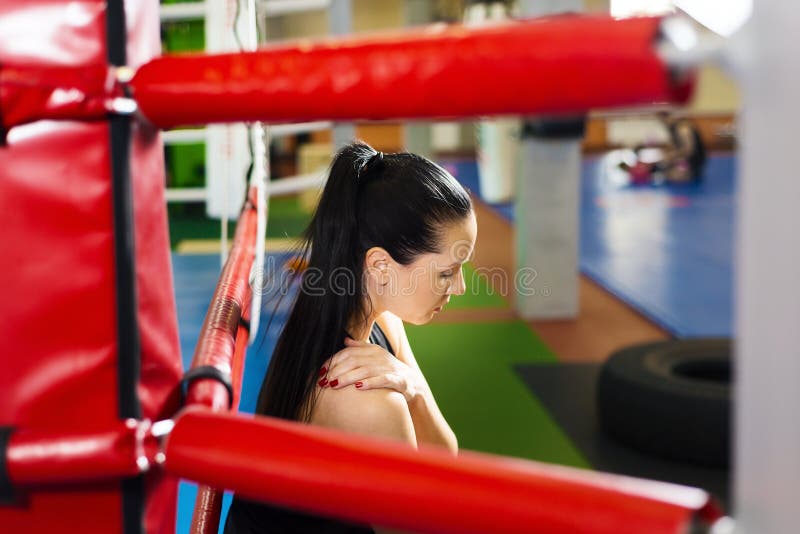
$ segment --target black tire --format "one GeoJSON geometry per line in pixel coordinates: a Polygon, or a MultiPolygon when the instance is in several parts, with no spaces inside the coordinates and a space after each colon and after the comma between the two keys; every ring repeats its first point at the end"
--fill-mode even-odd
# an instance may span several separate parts
{"type": "Polygon", "coordinates": [[[604,365],[600,374],[597,391],[598,416],[601,427],[613,438],[640,451],[671,459],[716,467],[728,467],[730,457],[731,377],[732,371],[731,344],[729,339],[696,339],[690,340],[661,342],[634,346],[614,353],[604,365]]]}

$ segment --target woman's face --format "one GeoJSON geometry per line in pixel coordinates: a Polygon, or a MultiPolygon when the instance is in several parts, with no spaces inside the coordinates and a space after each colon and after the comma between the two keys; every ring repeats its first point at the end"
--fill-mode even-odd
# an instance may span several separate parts
{"type": "Polygon", "coordinates": [[[408,265],[403,265],[390,260],[387,268],[388,274],[386,285],[377,286],[378,297],[382,308],[389,311],[406,322],[414,324],[423,324],[429,322],[449,302],[451,295],[460,295],[466,292],[462,266],[472,256],[477,234],[477,225],[474,213],[470,212],[468,216],[444,229],[441,249],[437,252],[420,255],[415,261],[408,265]]]}

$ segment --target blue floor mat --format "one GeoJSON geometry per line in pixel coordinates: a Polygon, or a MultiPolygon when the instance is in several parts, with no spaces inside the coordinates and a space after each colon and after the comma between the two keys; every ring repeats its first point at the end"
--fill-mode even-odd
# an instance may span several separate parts
{"type": "MultiPolygon", "coordinates": [[[[583,273],[674,335],[684,337],[732,335],[733,234],[735,182],[735,158],[731,156],[715,156],[710,159],[703,182],[695,185],[631,186],[609,179],[599,158],[584,161],[582,172],[581,207],[580,268],[583,273]]],[[[460,160],[444,164],[466,188],[480,195],[477,167],[474,161],[460,160]]],[[[513,205],[509,203],[493,205],[493,209],[509,220],[513,221],[513,205]]]]}
{"type": "MultiPolygon", "coordinates": [[[[172,254],[180,342],[184,369],[189,367],[202,325],[220,273],[220,255],[192,255],[172,254]]],[[[280,330],[285,324],[294,294],[291,290],[276,308],[277,301],[276,297],[281,291],[278,277],[275,282],[264,287],[262,323],[247,354],[239,408],[239,412],[252,413],[255,409],[258,393],[280,330]],[[268,324],[273,310],[274,314],[272,323],[268,324]]],[[[176,532],[180,534],[189,532],[197,490],[196,484],[182,481],[179,486],[176,532]]],[[[268,254],[266,261],[266,272],[274,272],[273,268],[282,266],[288,258],[288,254],[268,254]]],[[[231,498],[231,494],[226,494],[223,499],[222,518],[226,516],[231,498]]]]}

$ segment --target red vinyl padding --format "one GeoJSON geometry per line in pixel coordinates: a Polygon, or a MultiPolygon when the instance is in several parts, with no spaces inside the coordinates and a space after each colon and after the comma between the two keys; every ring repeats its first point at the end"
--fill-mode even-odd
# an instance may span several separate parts
{"type": "Polygon", "coordinates": [[[376,119],[585,112],[589,109],[686,100],[692,80],[674,80],[655,50],[660,18],[613,19],[606,16],[568,15],[481,28],[435,26],[391,35],[350,37],[272,47],[252,53],[161,57],[140,68],[132,82],[133,94],[145,116],[161,128],[217,122],[252,121],[278,122],[332,119],[376,119]]]}
{"type": "MultiPolygon", "coordinates": [[[[193,368],[207,366],[215,367],[229,375],[232,374],[237,336],[243,311],[249,306],[251,289],[249,283],[251,269],[254,261],[257,216],[255,208],[246,208],[242,212],[237,225],[233,246],[217,285],[200,334],[191,366],[193,368]]],[[[198,379],[190,384],[186,401],[187,405],[201,405],[217,410],[227,410],[234,402],[225,387],[214,379],[198,379]]],[[[244,351],[238,357],[244,358],[244,351]]]]}
{"type": "MultiPolygon", "coordinates": [[[[31,434],[64,432],[65,437],[86,428],[110,429],[118,424],[116,309],[110,167],[109,126],[102,120],[91,123],[39,121],[12,129],[0,151],[0,224],[3,246],[0,256],[0,316],[0,337],[3,341],[3,370],[0,374],[0,425],[16,428],[21,441],[31,434]]],[[[143,415],[153,420],[174,414],[181,370],[164,198],[163,148],[158,131],[142,124],[133,129],[131,173],[134,204],[138,312],[141,346],[141,374],[138,389],[143,415]]],[[[0,2],[0,65],[24,65],[59,69],[71,67],[97,73],[106,67],[106,2],[100,0],[0,2]]],[[[72,488],[41,488],[24,492],[16,506],[0,506],[0,528],[3,532],[48,533],[122,532],[120,481],[83,483],[72,488]]],[[[160,53],[158,1],[127,1],[128,63],[135,68],[160,53]]],[[[146,532],[168,533],[174,531],[177,479],[153,472],[147,479],[146,532]]]]}
{"type": "Polygon", "coordinates": [[[476,453],[465,452],[456,457],[443,450],[430,447],[418,451],[404,444],[360,436],[355,441],[352,435],[273,418],[211,413],[205,410],[191,410],[180,415],[166,445],[166,469],[176,475],[234,490],[246,496],[321,514],[383,526],[427,532],[494,533],[520,533],[527,532],[613,534],[628,532],[659,534],[687,532],[695,513],[710,519],[719,514],[702,490],[476,453]]]}
{"type": "MultiPolygon", "coordinates": [[[[214,379],[198,379],[190,385],[187,396],[187,406],[204,406],[216,411],[236,410],[239,403],[249,332],[245,324],[249,322],[251,297],[250,274],[255,256],[257,225],[257,210],[252,204],[246,203],[237,224],[233,245],[214,293],[200,334],[191,367],[213,366],[230,375],[233,394],[232,400],[226,388],[214,379]]],[[[222,501],[222,492],[214,485],[199,485],[190,530],[191,534],[214,534],[218,531],[222,501]]]]}

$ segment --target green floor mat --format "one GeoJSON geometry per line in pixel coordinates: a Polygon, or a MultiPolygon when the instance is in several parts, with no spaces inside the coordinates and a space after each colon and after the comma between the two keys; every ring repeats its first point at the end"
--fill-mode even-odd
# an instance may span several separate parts
{"type": "Polygon", "coordinates": [[[482,270],[477,270],[470,264],[464,264],[464,275],[466,286],[465,294],[452,297],[447,309],[495,308],[507,308],[509,305],[506,299],[492,289],[489,284],[489,280],[492,274],[482,270]]]}
{"type": "Polygon", "coordinates": [[[522,321],[486,324],[436,324],[406,327],[416,357],[444,415],[458,437],[460,448],[474,450],[578,467],[589,468],[589,464],[538,400],[513,371],[513,364],[535,362],[556,362],[556,358],[522,321]]]}

